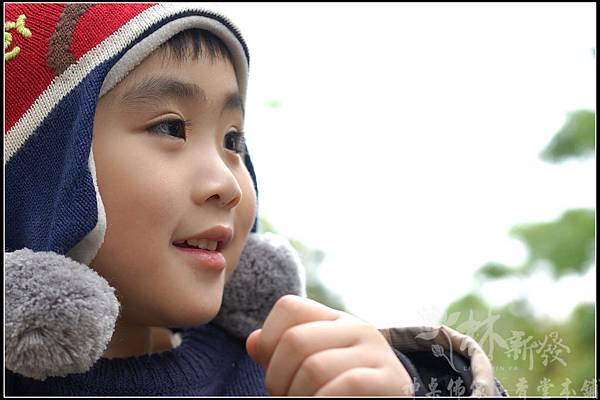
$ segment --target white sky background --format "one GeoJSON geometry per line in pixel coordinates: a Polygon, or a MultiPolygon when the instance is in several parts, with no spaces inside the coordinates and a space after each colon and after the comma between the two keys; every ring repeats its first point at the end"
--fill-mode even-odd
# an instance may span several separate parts
{"type": "MultiPolygon", "coordinates": [[[[526,259],[526,248],[507,234],[514,224],[545,221],[557,218],[568,208],[595,207],[595,159],[553,165],[539,160],[539,154],[566,120],[566,113],[580,108],[595,109],[595,61],[590,49],[596,47],[596,8],[594,3],[391,4],[387,3],[309,4],[233,3],[217,5],[241,30],[250,48],[251,64],[245,128],[259,183],[259,210],[279,232],[327,253],[320,270],[323,282],[340,295],[351,313],[379,326],[437,323],[447,305],[477,286],[473,273],[489,260],[517,266],[526,259]],[[266,105],[273,99],[281,103],[277,109],[266,105]]],[[[595,301],[595,266],[584,278],[568,277],[557,283],[541,272],[529,280],[500,282],[477,289],[490,302],[498,306],[524,294],[539,312],[562,319],[578,301],[595,301]]]]}

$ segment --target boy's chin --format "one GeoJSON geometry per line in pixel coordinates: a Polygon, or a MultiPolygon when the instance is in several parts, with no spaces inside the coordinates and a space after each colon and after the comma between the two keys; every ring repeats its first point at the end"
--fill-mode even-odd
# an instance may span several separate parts
{"type": "Polygon", "coordinates": [[[218,314],[221,304],[221,297],[218,302],[207,304],[206,303],[196,309],[185,311],[181,310],[171,318],[171,324],[166,325],[169,327],[178,328],[186,328],[204,325],[212,321],[218,314]]]}

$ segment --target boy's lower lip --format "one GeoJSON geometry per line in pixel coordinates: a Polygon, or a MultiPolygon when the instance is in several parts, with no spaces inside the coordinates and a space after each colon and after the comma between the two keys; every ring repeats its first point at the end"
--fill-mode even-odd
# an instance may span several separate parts
{"type": "Polygon", "coordinates": [[[187,256],[195,261],[195,264],[201,267],[209,269],[219,270],[223,270],[226,266],[226,262],[224,257],[222,253],[215,251],[205,250],[203,249],[189,248],[174,246],[177,250],[186,253],[187,256]]]}

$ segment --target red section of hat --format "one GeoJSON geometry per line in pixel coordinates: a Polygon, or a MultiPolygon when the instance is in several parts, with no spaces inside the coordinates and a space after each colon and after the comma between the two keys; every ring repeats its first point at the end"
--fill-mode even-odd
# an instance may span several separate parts
{"type": "MultiPolygon", "coordinates": [[[[8,31],[12,36],[12,42],[5,52],[10,52],[17,45],[21,50],[14,58],[5,61],[5,135],[21,117],[53,80],[54,73],[47,63],[48,46],[52,35],[59,20],[64,4],[45,4],[41,3],[17,4],[6,4],[5,15],[5,23],[9,21],[16,22],[19,15],[26,15],[24,26],[30,30],[32,34],[29,38],[24,37],[13,28],[8,31]]],[[[48,104],[47,107],[51,108],[53,104],[48,104]]]]}
{"type": "MultiPolygon", "coordinates": [[[[31,37],[24,37],[14,29],[7,30],[12,36],[12,41],[5,54],[17,46],[21,49],[15,57],[5,61],[5,135],[12,128],[35,101],[49,86],[55,77],[54,70],[48,65],[48,55],[50,42],[66,4],[42,3],[18,4],[7,4],[5,11],[5,23],[9,21],[16,22],[19,15],[26,15],[24,26],[31,31],[31,37]]],[[[118,4],[105,3],[92,6],[78,20],[70,43],[64,43],[65,48],[69,48],[76,61],[141,12],[156,4],[154,3],[138,4],[140,3],[118,4]]],[[[44,105],[50,111],[54,104],[50,103],[44,105]]]]}
{"type": "Polygon", "coordinates": [[[75,59],[79,59],[85,54],[137,15],[157,3],[131,3],[127,4],[109,3],[95,5],[89,9],[80,17],[73,34],[73,38],[70,49],[75,59]]]}

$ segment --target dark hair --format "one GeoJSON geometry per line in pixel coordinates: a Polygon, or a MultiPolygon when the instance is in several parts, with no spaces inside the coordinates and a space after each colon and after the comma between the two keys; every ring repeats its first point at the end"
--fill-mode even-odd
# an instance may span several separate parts
{"type": "Polygon", "coordinates": [[[202,29],[194,28],[180,32],[161,45],[159,49],[165,57],[177,59],[177,61],[196,60],[202,57],[206,57],[213,62],[219,59],[232,62],[233,60],[228,48],[217,36],[210,32],[202,29]]]}

